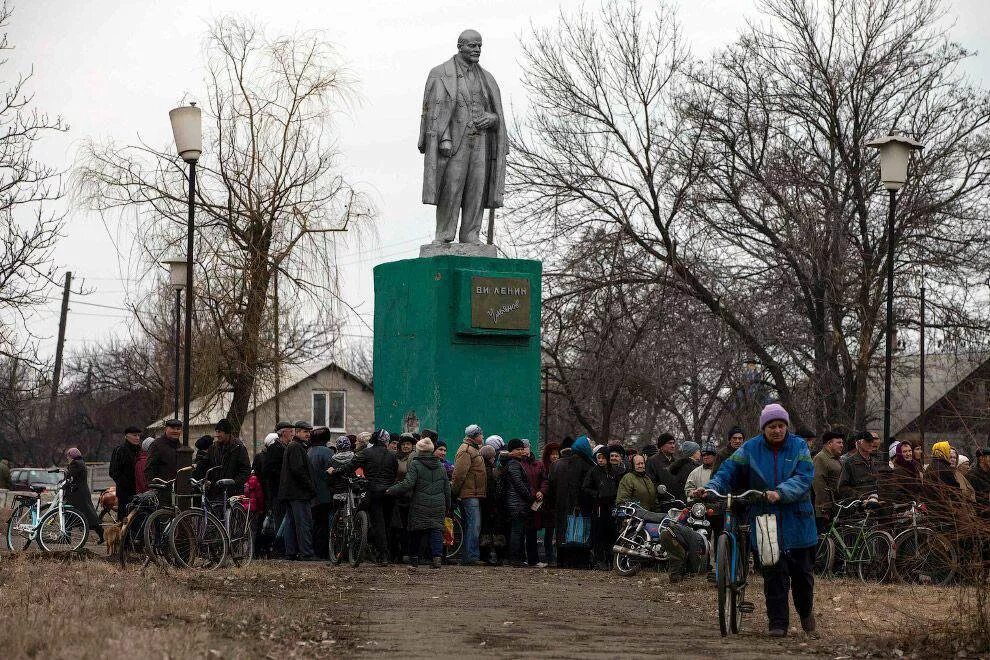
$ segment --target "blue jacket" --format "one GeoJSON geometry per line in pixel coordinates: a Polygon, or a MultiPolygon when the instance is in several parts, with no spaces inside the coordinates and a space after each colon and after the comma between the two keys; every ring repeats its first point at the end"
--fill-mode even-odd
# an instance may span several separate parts
{"type": "MultiPolygon", "coordinates": [[[[721,493],[738,492],[749,489],[775,490],[782,496],[777,504],[761,503],[750,508],[750,517],[767,513],[778,513],[778,526],[780,547],[783,551],[816,546],[817,535],[811,491],[814,474],[813,462],[806,443],[803,439],[789,432],[780,449],[775,454],[762,434],[748,440],[724,462],[705,487],[721,493]]],[[[756,548],[756,528],[753,524],[751,532],[752,547],[756,548]]]]}

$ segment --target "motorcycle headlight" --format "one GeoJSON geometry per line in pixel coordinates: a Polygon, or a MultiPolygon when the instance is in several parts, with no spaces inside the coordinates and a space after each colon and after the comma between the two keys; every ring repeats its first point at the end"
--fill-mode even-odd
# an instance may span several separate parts
{"type": "Polygon", "coordinates": [[[681,511],[680,509],[676,508],[670,508],[667,515],[671,518],[676,520],[680,515],[681,511]]]}
{"type": "Polygon", "coordinates": [[[707,511],[706,504],[699,502],[692,505],[691,510],[691,516],[696,519],[703,520],[706,518],[707,511]]]}

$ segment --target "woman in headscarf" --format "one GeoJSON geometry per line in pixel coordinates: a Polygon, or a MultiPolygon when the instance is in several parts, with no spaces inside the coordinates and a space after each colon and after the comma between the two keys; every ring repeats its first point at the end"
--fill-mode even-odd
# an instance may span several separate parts
{"type": "Polygon", "coordinates": [[[585,436],[581,436],[573,442],[570,453],[559,459],[550,471],[550,486],[548,498],[555,508],[555,527],[558,549],[558,560],[561,566],[587,567],[590,563],[588,549],[580,547],[565,548],[568,517],[574,515],[590,516],[593,507],[590,500],[584,493],[582,488],[586,475],[595,466],[590,440],[585,436]]]}
{"type": "Polygon", "coordinates": [[[922,470],[914,460],[914,450],[909,442],[893,442],[889,453],[892,457],[890,469],[878,471],[879,487],[882,494],[881,499],[893,501],[899,503],[907,503],[918,499],[920,490],[922,486],[922,470]]]}
{"type": "Polygon", "coordinates": [[[485,462],[486,478],[486,497],[480,502],[481,514],[481,522],[479,540],[479,547],[482,561],[490,565],[498,565],[504,561],[506,541],[504,533],[505,524],[498,496],[495,469],[498,451],[493,444],[487,443],[480,448],[481,455],[485,462]]]}
{"type": "Polygon", "coordinates": [[[934,443],[932,450],[932,458],[929,468],[932,482],[943,484],[955,488],[959,488],[959,483],[955,477],[955,473],[950,462],[952,449],[949,443],[945,441],[934,443]]]}
{"type": "Polygon", "coordinates": [[[144,470],[150,449],[154,441],[154,437],[147,437],[142,442],[140,451],[136,459],[134,468],[135,472],[135,490],[137,494],[142,493],[148,490],[144,470]]]}
{"type": "Polygon", "coordinates": [[[87,470],[85,462],[79,449],[73,447],[67,450],[65,456],[69,460],[65,473],[66,479],[71,481],[66,486],[64,497],[64,502],[78,511],[86,520],[90,530],[98,535],[98,544],[104,543],[104,533],[92,501],[91,492],[89,487],[87,470]]]}
{"type": "Polygon", "coordinates": [[[608,447],[604,446],[595,452],[596,466],[587,473],[583,485],[585,495],[592,501],[594,509],[592,516],[592,543],[596,561],[600,570],[609,570],[611,561],[611,550],[616,538],[616,531],[612,511],[615,505],[619,482],[625,472],[622,448],[614,446],[608,447]]]}

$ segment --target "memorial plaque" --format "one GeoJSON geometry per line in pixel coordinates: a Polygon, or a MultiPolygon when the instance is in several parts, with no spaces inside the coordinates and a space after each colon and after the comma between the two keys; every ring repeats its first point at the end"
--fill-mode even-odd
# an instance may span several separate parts
{"type": "Polygon", "coordinates": [[[531,302],[530,279],[523,278],[488,277],[472,276],[470,296],[471,304],[471,328],[507,330],[529,330],[531,323],[531,302]]]}

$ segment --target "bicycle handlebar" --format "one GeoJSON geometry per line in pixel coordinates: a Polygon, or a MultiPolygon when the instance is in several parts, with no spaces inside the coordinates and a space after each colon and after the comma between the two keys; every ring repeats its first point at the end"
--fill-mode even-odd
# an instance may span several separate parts
{"type": "Polygon", "coordinates": [[[738,495],[724,495],[711,489],[707,489],[703,498],[707,498],[723,500],[727,500],[731,497],[738,500],[748,503],[753,503],[766,498],[766,492],[753,489],[748,490],[738,495]]]}

